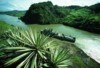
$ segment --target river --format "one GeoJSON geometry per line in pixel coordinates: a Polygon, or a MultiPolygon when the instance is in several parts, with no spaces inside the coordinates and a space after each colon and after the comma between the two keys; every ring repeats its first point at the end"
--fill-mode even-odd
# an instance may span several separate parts
{"type": "MultiPolygon", "coordinates": [[[[59,24],[44,25],[40,25],[34,24],[35,25],[31,25],[29,26],[37,30],[38,30],[46,28],[52,28],[53,30],[54,31],[60,33],[62,33],[66,35],[70,35],[74,37],[76,37],[76,42],[74,44],[79,48],[82,50],[89,56],[97,62],[100,63],[100,34],[96,34],[85,31],[78,29],[67,26],[66,26],[59,24]]],[[[5,21],[5,22],[13,25],[22,26],[26,27],[26,25],[16,17],[5,15],[0,15],[0,20],[5,21]]]]}
{"type": "Polygon", "coordinates": [[[66,26],[59,24],[53,24],[49,25],[41,25],[43,26],[39,25],[29,25],[35,29],[41,29],[48,28],[52,28],[55,32],[62,33],[66,35],[70,35],[76,37],[76,40],[75,45],[86,53],[86,54],[99,63],[100,63],[100,34],[91,33],[89,32],[78,29],[72,27],[66,26]]]}
{"type": "Polygon", "coordinates": [[[26,26],[22,21],[17,18],[19,17],[16,17],[4,14],[0,14],[0,21],[3,21],[9,24],[21,27],[26,27],[26,26]]]}

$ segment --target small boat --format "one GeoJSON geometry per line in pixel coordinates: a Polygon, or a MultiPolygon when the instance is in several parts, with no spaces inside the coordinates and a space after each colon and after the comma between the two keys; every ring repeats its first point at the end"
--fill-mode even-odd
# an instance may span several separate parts
{"type": "Polygon", "coordinates": [[[66,36],[66,35],[54,32],[52,31],[54,30],[50,29],[45,28],[44,30],[41,30],[41,34],[43,34],[47,36],[55,38],[60,40],[72,42],[74,43],[76,39],[75,37],[70,36],[66,36]]]}

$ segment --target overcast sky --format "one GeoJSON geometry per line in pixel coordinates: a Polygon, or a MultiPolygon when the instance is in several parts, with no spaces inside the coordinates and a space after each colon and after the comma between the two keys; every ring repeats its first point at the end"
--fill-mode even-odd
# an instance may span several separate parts
{"type": "Polygon", "coordinates": [[[51,2],[55,5],[64,6],[74,5],[87,6],[97,3],[100,3],[100,0],[0,0],[0,11],[4,11],[17,10],[27,10],[31,4],[45,1],[53,1],[51,2]]]}

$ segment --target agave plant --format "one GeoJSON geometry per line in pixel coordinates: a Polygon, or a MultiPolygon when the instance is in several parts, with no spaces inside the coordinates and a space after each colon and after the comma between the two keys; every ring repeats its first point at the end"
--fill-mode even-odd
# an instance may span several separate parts
{"type": "Polygon", "coordinates": [[[61,47],[59,48],[54,49],[56,50],[52,50],[50,56],[48,60],[49,60],[49,64],[50,68],[67,68],[70,64],[71,66],[70,56],[72,55],[69,54],[69,50],[63,49],[61,47]]]}
{"type": "Polygon", "coordinates": [[[8,51],[8,52],[13,54],[9,54],[14,57],[10,59],[5,63],[5,66],[9,66],[14,64],[16,67],[17,68],[68,68],[66,67],[70,64],[69,55],[68,56],[69,51],[67,50],[62,49],[61,46],[59,49],[58,47],[60,46],[56,46],[55,48],[55,44],[54,41],[45,36],[40,34],[40,33],[33,31],[30,29],[26,30],[20,30],[16,31],[15,29],[15,31],[11,31],[10,36],[13,40],[13,43],[14,42],[14,41],[18,43],[16,45],[15,47],[15,42],[14,44],[14,46],[12,42],[12,45],[11,43],[9,47],[4,48],[5,50],[3,51],[8,51]]]}
{"type": "Polygon", "coordinates": [[[47,38],[49,37],[46,37],[36,32],[34,32],[30,29],[28,30],[22,30],[15,32],[11,32],[11,33],[10,37],[14,39],[15,40],[16,40],[22,44],[17,45],[19,46],[6,47],[5,49],[6,51],[10,51],[15,52],[14,56],[15,54],[19,55],[17,56],[12,59],[11,59],[4,64],[7,66],[8,66],[19,61],[21,61],[15,66],[18,68],[41,68],[43,63],[42,61],[43,59],[46,60],[47,59],[46,54],[49,53],[48,49],[52,47],[53,46],[51,46],[53,41],[51,39],[51,41],[47,38]]]}

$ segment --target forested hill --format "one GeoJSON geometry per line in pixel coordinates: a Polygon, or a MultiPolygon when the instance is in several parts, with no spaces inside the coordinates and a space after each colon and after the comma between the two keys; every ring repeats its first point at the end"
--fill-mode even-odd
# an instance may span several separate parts
{"type": "Polygon", "coordinates": [[[53,5],[49,0],[48,2],[44,2],[33,4],[31,5],[29,9],[23,17],[21,17],[21,20],[25,22],[27,24],[57,24],[55,23],[67,25],[83,29],[94,32],[100,32],[100,3],[98,3],[94,5],[82,7],[80,6],[61,6],[53,5]]]}

